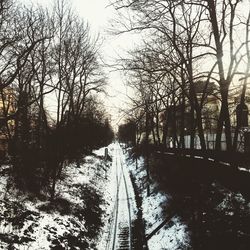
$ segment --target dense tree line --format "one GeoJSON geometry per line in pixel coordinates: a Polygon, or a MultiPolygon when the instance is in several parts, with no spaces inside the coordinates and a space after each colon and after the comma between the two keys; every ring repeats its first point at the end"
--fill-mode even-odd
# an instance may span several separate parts
{"type": "Polygon", "coordinates": [[[132,144],[134,147],[136,144],[136,123],[133,121],[127,121],[129,122],[120,125],[118,129],[118,137],[121,142],[126,142],[124,143],[132,144]]]}
{"type": "Polygon", "coordinates": [[[13,166],[14,174],[18,183],[22,186],[38,191],[43,187],[48,188],[53,199],[56,181],[60,176],[66,160],[77,159],[80,154],[89,152],[94,148],[105,145],[112,140],[113,133],[106,115],[98,100],[98,93],[105,93],[106,78],[99,63],[98,44],[98,39],[94,39],[91,35],[89,26],[73,12],[67,1],[55,0],[53,8],[48,9],[34,6],[25,6],[15,1],[9,0],[2,0],[0,7],[0,73],[1,117],[1,135],[9,144],[9,153],[13,166]]]}
{"type": "Polygon", "coordinates": [[[206,149],[208,145],[205,139],[208,133],[215,135],[215,149],[220,150],[222,146],[222,141],[225,140],[227,150],[237,150],[237,140],[241,123],[232,124],[232,118],[235,114],[236,105],[240,105],[238,113],[242,114],[246,95],[247,83],[249,79],[250,59],[249,55],[250,5],[249,0],[206,0],[202,1],[190,0],[180,0],[174,1],[168,0],[150,1],[138,0],[120,0],[112,2],[119,15],[119,19],[115,20],[113,33],[118,34],[129,32],[137,32],[143,37],[143,41],[137,48],[130,51],[127,57],[119,60],[119,69],[124,70],[128,80],[128,84],[136,93],[135,97],[131,98],[132,102],[129,115],[133,117],[135,122],[141,127],[141,132],[150,130],[154,144],[167,144],[166,138],[172,138],[172,147],[195,148],[195,138],[198,134],[201,149],[206,149]],[[232,103],[232,89],[238,87],[239,98],[236,104],[232,103]],[[212,97],[217,104],[217,110],[210,109],[209,102],[212,97]],[[190,136],[188,143],[185,139],[186,134],[190,136]]]}

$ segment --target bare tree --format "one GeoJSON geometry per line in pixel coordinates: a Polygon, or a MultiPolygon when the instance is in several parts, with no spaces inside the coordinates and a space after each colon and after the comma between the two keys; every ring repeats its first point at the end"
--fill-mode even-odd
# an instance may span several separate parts
{"type": "MultiPolygon", "coordinates": [[[[236,28],[242,31],[244,14],[241,10],[245,2],[228,0],[216,1],[211,0],[201,1],[189,0],[191,1],[143,1],[122,0],[113,2],[120,16],[127,11],[131,15],[123,15],[124,19],[115,20],[119,28],[113,32],[118,33],[137,31],[155,38],[152,44],[156,44],[157,39],[162,41],[169,46],[164,50],[166,54],[175,55],[175,58],[168,56],[172,61],[171,66],[178,70],[172,76],[180,86],[189,103],[192,120],[191,139],[191,148],[193,147],[193,143],[196,127],[197,127],[202,149],[206,148],[203,129],[204,125],[203,114],[203,107],[207,97],[206,91],[211,79],[217,82],[220,92],[221,107],[217,126],[216,149],[221,149],[221,139],[223,127],[225,127],[227,149],[231,151],[232,145],[230,114],[228,100],[229,91],[231,83],[236,79],[239,72],[239,67],[243,65],[243,60],[246,55],[242,50],[246,41],[240,41],[237,36],[236,28]],[[196,95],[196,81],[201,80],[207,82],[205,83],[202,97],[196,95]],[[201,64],[206,60],[206,68],[201,64]]],[[[159,55],[163,55],[162,50],[155,51],[155,48],[150,49],[159,55]]],[[[167,67],[168,74],[172,74],[173,68],[167,67]]]]}
{"type": "Polygon", "coordinates": [[[71,132],[77,128],[86,110],[85,108],[91,96],[95,93],[104,92],[105,81],[106,79],[101,69],[98,59],[98,41],[91,38],[89,26],[72,12],[71,8],[66,3],[66,1],[57,1],[55,6],[54,13],[55,27],[56,31],[53,41],[52,54],[54,70],[54,74],[52,79],[54,83],[57,102],[56,123],[56,128],[54,132],[54,141],[58,141],[54,147],[57,150],[54,161],[52,165],[54,165],[52,176],[52,198],[54,196],[56,181],[60,175],[64,162],[65,150],[60,142],[61,138],[59,138],[63,129],[70,128],[71,132]]]}

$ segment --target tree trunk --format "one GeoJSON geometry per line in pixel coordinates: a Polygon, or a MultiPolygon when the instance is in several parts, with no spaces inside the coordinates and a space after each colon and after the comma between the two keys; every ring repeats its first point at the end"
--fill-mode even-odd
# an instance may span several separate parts
{"type": "Polygon", "coordinates": [[[185,147],[185,97],[184,93],[182,93],[182,97],[181,110],[181,114],[180,129],[180,147],[184,149],[185,147]]]}
{"type": "Polygon", "coordinates": [[[196,128],[195,123],[194,110],[193,105],[191,105],[190,116],[191,116],[190,123],[190,149],[194,149],[194,145],[195,133],[195,126],[196,128]]]}
{"type": "Polygon", "coordinates": [[[146,148],[146,164],[147,180],[147,196],[151,195],[150,194],[150,184],[149,167],[149,118],[150,120],[149,115],[148,106],[146,103],[146,136],[145,140],[146,146],[145,144],[146,148]]]}
{"type": "Polygon", "coordinates": [[[157,144],[160,145],[161,143],[160,135],[159,128],[159,113],[157,109],[156,114],[156,130],[157,144]]]}
{"type": "Polygon", "coordinates": [[[228,89],[229,85],[227,84],[228,85],[223,88],[223,87],[220,88],[221,92],[222,104],[219,117],[217,128],[216,138],[216,142],[215,149],[217,150],[221,150],[221,140],[223,128],[223,123],[225,127],[226,146],[228,151],[231,151],[232,149],[232,144],[231,125],[229,112],[228,103],[228,89]]]}
{"type": "Polygon", "coordinates": [[[204,150],[206,150],[206,144],[205,140],[203,127],[202,124],[202,117],[201,110],[198,106],[196,109],[196,113],[197,119],[196,118],[197,124],[198,132],[201,145],[201,149],[204,150]]]}
{"type": "Polygon", "coordinates": [[[154,127],[153,117],[150,118],[151,124],[151,128],[153,139],[154,145],[158,144],[156,142],[156,138],[155,134],[154,127]]]}
{"type": "Polygon", "coordinates": [[[165,149],[167,146],[167,142],[166,144],[167,136],[168,128],[168,124],[166,120],[166,118],[163,125],[163,132],[162,143],[165,149]]]}

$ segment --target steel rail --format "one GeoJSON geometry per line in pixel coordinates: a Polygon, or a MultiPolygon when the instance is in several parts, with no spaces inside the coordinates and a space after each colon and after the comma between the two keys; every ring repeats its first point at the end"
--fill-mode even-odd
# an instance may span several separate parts
{"type": "MultiPolygon", "coordinates": [[[[132,250],[132,223],[131,216],[130,203],[129,199],[130,201],[128,190],[128,188],[124,172],[123,165],[123,164],[120,151],[119,150],[119,155],[121,163],[121,168],[124,182],[125,188],[127,199],[127,203],[129,219],[129,250],[132,250]]],[[[120,148],[122,151],[121,147],[120,148]]]]}
{"type": "Polygon", "coordinates": [[[121,200],[120,198],[119,200],[121,184],[122,185],[124,185],[126,197],[125,200],[127,201],[128,217],[128,240],[129,246],[128,250],[132,250],[132,226],[131,211],[131,207],[129,195],[127,182],[126,179],[124,172],[123,161],[121,155],[121,148],[119,144],[119,148],[116,148],[115,157],[114,156],[115,161],[116,175],[116,186],[117,184],[116,193],[116,197],[114,206],[113,210],[111,214],[113,214],[107,241],[106,249],[109,250],[109,249],[116,250],[117,245],[119,238],[118,239],[119,223],[119,204],[121,200]]]}

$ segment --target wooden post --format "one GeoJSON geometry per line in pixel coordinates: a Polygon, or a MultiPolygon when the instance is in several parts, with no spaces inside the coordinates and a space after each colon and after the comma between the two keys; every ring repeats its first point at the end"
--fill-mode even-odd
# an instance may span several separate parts
{"type": "Polygon", "coordinates": [[[106,162],[108,159],[108,148],[105,148],[105,155],[104,156],[106,162]]]}

